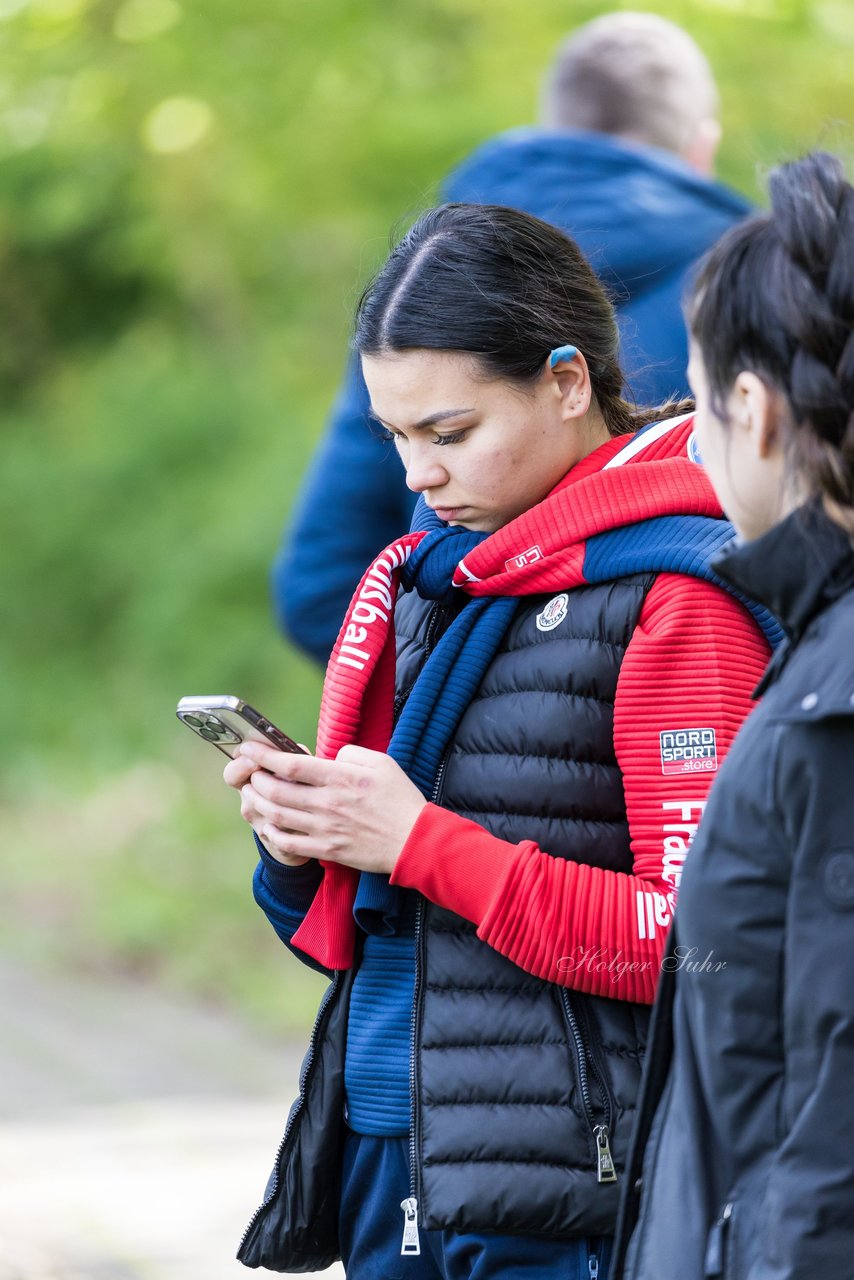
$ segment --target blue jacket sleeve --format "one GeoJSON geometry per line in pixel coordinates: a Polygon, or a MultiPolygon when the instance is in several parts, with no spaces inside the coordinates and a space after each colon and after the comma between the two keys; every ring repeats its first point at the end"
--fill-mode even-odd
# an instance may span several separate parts
{"type": "Polygon", "coordinates": [[[406,489],[403,469],[392,445],[379,437],[369,418],[369,399],[357,357],[352,356],[343,387],[300,492],[292,522],[273,565],[271,583],[275,613],[282,630],[296,646],[325,665],[354,590],[371,560],[392,540],[408,530],[416,496],[406,489]]]}
{"type": "Polygon", "coordinates": [[[292,945],[292,938],[305,916],[321,881],[323,872],[319,865],[313,860],[300,867],[288,867],[275,860],[256,837],[256,844],[260,857],[253,879],[253,889],[255,900],[262,909],[282,942],[300,961],[316,971],[332,976],[331,972],[292,945]]]}

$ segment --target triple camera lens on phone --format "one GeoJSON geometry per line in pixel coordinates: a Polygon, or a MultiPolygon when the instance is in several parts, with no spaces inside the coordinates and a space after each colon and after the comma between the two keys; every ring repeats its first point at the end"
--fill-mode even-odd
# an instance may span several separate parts
{"type": "Polygon", "coordinates": [[[183,713],[181,718],[204,738],[213,743],[237,743],[242,740],[217,717],[209,713],[183,713]]]}

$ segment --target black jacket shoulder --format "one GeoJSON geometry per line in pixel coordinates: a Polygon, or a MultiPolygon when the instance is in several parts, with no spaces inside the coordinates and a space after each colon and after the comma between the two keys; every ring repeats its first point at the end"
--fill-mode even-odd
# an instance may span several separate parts
{"type": "Polygon", "coordinates": [[[770,718],[799,722],[820,721],[833,716],[854,714],[854,589],[831,605],[811,623],[769,696],[770,718]]]}

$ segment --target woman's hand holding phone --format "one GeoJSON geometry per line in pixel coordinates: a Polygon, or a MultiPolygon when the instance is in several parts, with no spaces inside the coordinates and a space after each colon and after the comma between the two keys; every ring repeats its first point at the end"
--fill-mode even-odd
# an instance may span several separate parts
{"type": "Polygon", "coordinates": [[[285,865],[296,867],[304,865],[309,858],[290,855],[277,849],[268,842],[262,834],[271,818],[254,804],[259,795],[251,782],[253,775],[262,772],[256,763],[243,754],[239,753],[225,765],[223,776],[225,783],[241,793],[241,817],[248,822],[271,856],[285,865]]]}
{"type": "Polygon", "coordinates": [[[339,863],[370,872],[390,873],[426,801],[398,764],[384,753],[353,746],[344,747],[334,761],[301,754],[286,753],[254,741],[242,742],[235,758],[224,769],[225,782],[241,792],[241,813],[274,858],[286,865],[300,866],[310,858],[339,863]]]}

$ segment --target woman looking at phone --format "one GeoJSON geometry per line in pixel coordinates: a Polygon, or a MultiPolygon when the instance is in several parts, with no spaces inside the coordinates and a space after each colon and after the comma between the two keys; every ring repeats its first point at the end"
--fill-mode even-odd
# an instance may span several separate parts
{"type": "Polygon", "coordinates": [[[755,618],[704,569],[706,553],[732,536],[706,477],[694,460],[691,417],[635,411],[622,399],[613,310],[572,240],[536,218],[499,207],[449,205],[427,212],[401,242],[361,300],[355,337],[375,415],[401,453],[409,486],[422,496],[414,526],[369,567],[341,630],[325,683],[316,759],[249,745],[225,772],[262,847],[255,894],[285,942],[301,957],[335,975],[313,1037],[303,1084],[264,1204],[248,1229],[240,1257],[252,1266],[318,1266],[342,1253],[349,1277],[605,1276],[649,1012],[680,871],[712,778],[746,712],[769,651],[755,618]]]}
{"type": "MultiPolygon", "coordinates": [[[[854,471],[854,192],[837,160],[821,152],[780,169],[770,180],[771,211],[730,232],[711,252],[700,275],[689,314],[698,440],[710,477],[741,538],[715,565],[726,580],[775,609],[788,635],[762,680],[762,701],[739,735],[716,783],[680,889],[680,904],[667,957],[629,1191],[644,1168],[640,1218],[622,1274],[635,1280],[699,1280],[705,1276],[778,1280],[851,1275],[854,1241],[852,1053],[854,1046],[854,471]],[[705,971],[682,962],[687,954],[713,958],[705,971]]],[[[636,1195],[627,1195],[624,1238],[637,1215],[636,1195]]]]}

